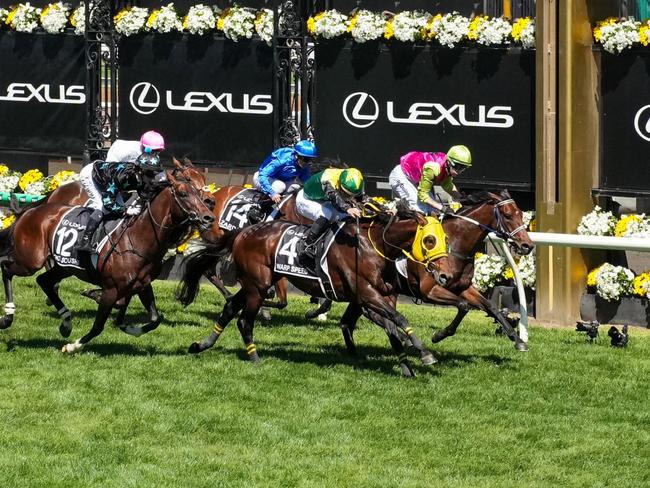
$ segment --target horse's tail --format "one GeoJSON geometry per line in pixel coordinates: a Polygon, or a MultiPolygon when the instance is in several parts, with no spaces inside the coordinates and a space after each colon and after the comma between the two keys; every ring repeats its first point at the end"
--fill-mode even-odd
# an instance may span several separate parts
{"type": "Polygon", "coordinates": [[[232,252],[232,247],[235,239],[239,234],[242,229],[236,229],[236,230],[228,232],[216,243],[210,244],[198,251],[189,255],[183,259],[182,266],[184,269],[183,276],[179,284],[176,294],[177,298],[182,304],[186,306],[192,303],[198,294],[200,280],[204,272],[215,267],[219,260],[223,257],[224,251],[232,252]]]}
{"type": "Polygon", "coordinates": [[[5,229],[0,230],[0,256],[5,256],[9,255],[12,251],[14,247],[14,230],[15,226],[13,224],[5,229]]]}

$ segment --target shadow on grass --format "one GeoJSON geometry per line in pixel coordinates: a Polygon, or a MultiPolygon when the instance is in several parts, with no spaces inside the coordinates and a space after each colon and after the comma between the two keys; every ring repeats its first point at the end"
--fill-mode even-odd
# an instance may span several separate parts
{"type": "MultiPolygon", "coordinates": [[[[186,349],[168,350],[162,350],[154,346],[135,345],[118,343],[96,343],[92,342],[79,353],[89,352],[102,357],[109,357],[122,355],[135,357],[142,356],[179,356],[187,354],[186,349]]],[[[6,342],[6,351],[9,352],[18,349],[52,349],[60,351],[62,347],[70,341],[63,339],[11,339],[6,342]]]]}

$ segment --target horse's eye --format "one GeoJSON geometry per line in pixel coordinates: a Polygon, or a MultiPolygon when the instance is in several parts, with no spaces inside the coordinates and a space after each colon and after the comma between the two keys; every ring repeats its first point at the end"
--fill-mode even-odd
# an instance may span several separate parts
{"type": "Polygon", "coordinates": [[[179,191],[178,194],[181,198],[184,198],[188,196],[188,193],[185,191],[179,191]]]}

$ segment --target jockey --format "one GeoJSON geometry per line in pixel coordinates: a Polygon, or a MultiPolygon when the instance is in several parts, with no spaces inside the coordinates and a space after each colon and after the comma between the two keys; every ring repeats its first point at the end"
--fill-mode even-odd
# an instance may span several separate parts
{"type": "Polygon", "coordinates": [[[141,137],[139,141],[131,141],[118,139],[113,143],[109,149],[105,160],[108,162],[133,162],[143,153],[158,153],[165,149],[165,142],[162,135],[155,131],[147,131],[141,137]]]}
{"type": "MultiPolygon", "coordinates": [[[[80,175],[80,183],[90,198],[85,206],[93,209],[80,243],[79,252],[93,252],[91,244],[92,236],[103,219],[104,213],[121,216],[124,212],[124,202],[121,195],[125,192],[138,191],[139,195],[149,199],[155,192],[155,187],[166,180],[166,175],[160,161],[159,153],[164,147],[164,142],[159,134],[151,131],[142,136],[141,141],[116,141],[112,148],[119,142],[125,143],[136,142],[142,147],[143,151],[132,161],[97,161],[82,168],[80,175]],[[150,137],[152,133],[158,135],[150,137]]],[[[118,151],[112,155],[121,159],[130,159],[133,154],[121,149],[127,149],[130,144],[118,144],[118,151]]],[[[132,213],[138,214],[140,209],[135,209],[132,213]]]]}
{"type": "Polygon", "coordinates": [[[317,149],[313,142],[306,140],[301,140],[292,147],[285,147],[275,150],[264,160],[259,169],[253,176],[254,187],[267,195],[276,205],[282,201],[282,195],[296,179],[303,183],[307,181],[311,174],[309,164],[313,158],[317,157],[317,149]]]}
{"type": "Polygon", "coordinates": [[[455,199],[460,198],[460,194],[452,180],[472,165],[472,158],[470,150],[466,146],[457,145],[450,148],[446,154],[441,152],[433,153],[411,151],[400,158],[400,164],[393,169],[389,176],[389,182],[395,195],[407,201],[411,208],[429,214],[432,206],[440,212],[443,208],[442,204],[434,199],[431,193],[434,185],[439,185],[455,199]]]}
{"type": "Polygon", "coordinates": [[[357,204],[365,199],[363,177],[360,171],[355,168],[341,169],[329,168],[310,177],[296,197],[296,209],[299,214],[314,221],[304,240],[299,241],[297,250],[299,261],[303,258],[315,258],[314,245],[328,227],[330,222],[337,221],[345,217],[359,218],[362,214],[357,204]]]}

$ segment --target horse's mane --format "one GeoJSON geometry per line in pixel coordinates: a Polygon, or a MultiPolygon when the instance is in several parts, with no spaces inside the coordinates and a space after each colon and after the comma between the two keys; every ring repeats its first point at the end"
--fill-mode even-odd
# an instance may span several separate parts
{"type": "MultiPolygon", "coordinates": [[[[402,220],[415,219],[417,218],[418,212],[410,208],[408,204],[403,200],[397,200],[396,208],[397,210],[397,217],[402,220]]],[[[391,218],[394,218],[392,214],[387,212],[380,212],[370,220],[374,220],[380,224],[387,224],[391,218]]]]}
{"type": "Polygon", "coordinates": [[[506,190],[502,190],[498,192],[492,192],[486,191],[480,190],[482,191],[477,191],[470,194],[465,194],[461,197],[460,202],[464,207],[471,207],[486,203],[494,200],[494,195],[496,194],[504,198],[508,198],[509,196],[506,190]]]}

